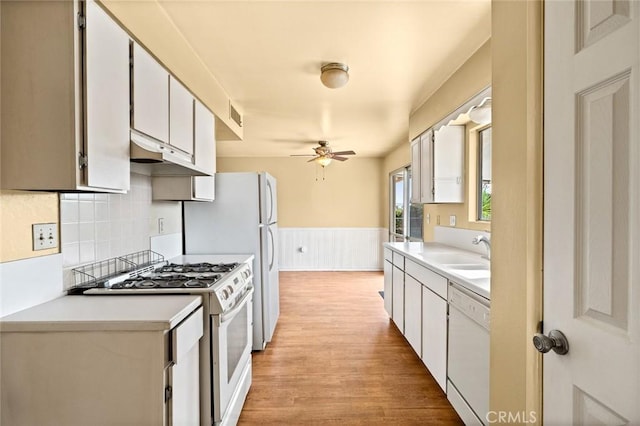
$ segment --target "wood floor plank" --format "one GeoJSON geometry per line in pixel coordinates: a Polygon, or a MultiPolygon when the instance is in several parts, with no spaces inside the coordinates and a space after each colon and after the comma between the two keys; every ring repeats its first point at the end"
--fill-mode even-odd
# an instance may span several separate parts
{"type": "Polygon", "coordinates": [[[239,420],[239,425],[461,425],[462,422],[448,402],[445,395],[385,312],[382,299],[378,293],[383,287],[383,275],[379,272],[280,272],[281,313],[274,337],[265,351],[253,353],[253,382],[239,420]]]}

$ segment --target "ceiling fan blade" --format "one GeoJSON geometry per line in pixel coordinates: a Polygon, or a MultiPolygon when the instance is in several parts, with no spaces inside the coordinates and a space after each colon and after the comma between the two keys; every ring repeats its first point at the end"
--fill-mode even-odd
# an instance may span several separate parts
{"type": "Polygon", "coordinates": [[[303,157],[314,157],[317,155],[311,154],[294,154],[290,155],[290,156],[294,157],[292,156],[303,157]]]}
{"type": "Polygon", "coordinates": [[[321,157],[318,156],[316,157],[315,157],[307,161],[308,162],[312,162],[316,160],[316,159],[321,157]]]}
{"type": "Polygon", "coordinates": [[[335,156],[335,155],[331,157],[332,160],[343,161],[345,161],[349,159],[350,158],[345,157],[335,156]]]}
{"type": "Polygon", "coordinates": [[[356,155],[356,153],[354,151],[350,150],[349,151],[345,151],[333,152],[334,155],[356,155]]]}

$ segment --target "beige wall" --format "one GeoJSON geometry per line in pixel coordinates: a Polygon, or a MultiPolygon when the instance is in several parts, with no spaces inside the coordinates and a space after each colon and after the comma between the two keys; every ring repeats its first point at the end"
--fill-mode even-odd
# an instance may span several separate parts
{"type": "Polygon", "coordinates": [[[32,223],[59,223],[58,195],[51,193],[28,192],[18,191],[0,191],[0,233],[1,237],[0,256],[0,262],[4,262],[21,259],[53,254],[59,252],[59,248],[37,251],[33,251],[32,242],[32,223]]]}
{"type": "Polygon", "coordinates": [[[382,227],[383,223],[380,209],[381,197],[379,186],[382,160],[378,158],[352,158],[343,163],[334,162],[324,169],[324,181],[322,169],[314,163],[307,163],[306,159],[274,157],[264,158],[242,158],[226,157],[218,159],[217,166],[218,172],[265,171],[274,176],[278,183],[278,219],[280,227],[382,227]]]}
{"type": "Polygon", "coordinates": [[[492,169],[493,186],[492,279],[491,300],[490,409],[496,411],[523,412],[536,411],[540,421],[541,397],[541,358],[532,346],[531,339],[541,318],[542,270],[542,30],[542,3],[529,1],[492,1],[493,82],[492,86],[493,110],[492,169]]]}

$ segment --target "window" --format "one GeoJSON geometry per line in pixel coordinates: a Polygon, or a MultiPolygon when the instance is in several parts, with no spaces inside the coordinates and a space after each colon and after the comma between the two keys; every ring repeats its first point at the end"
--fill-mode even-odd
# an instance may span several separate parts
{"type": "Polygon", "coordinates": [[[410,204],[411,170],[410,165],[401,169],[395,171],[390,174],[390,241],[422,241],[423,213],[423,204],[410,204]]]}
{"type": "Polygon", "coordinates": [[[479,131],[478,152],[478,175],[477,179],[478,185],[478,191],[477,198],[478,202],[477,209],[477,219],[481,221],[491,221],[491,138],[492,134],[490,126],[479,131]]]}

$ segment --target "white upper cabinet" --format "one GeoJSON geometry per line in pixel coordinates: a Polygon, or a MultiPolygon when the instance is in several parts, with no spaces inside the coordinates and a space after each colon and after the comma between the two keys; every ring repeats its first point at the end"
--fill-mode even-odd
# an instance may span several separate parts
{"type": "Polygon", "coordinates": [[[129,159],[129,68],[128,52],[129,48],[129,37],[94,1],[86,2],[85,71],[86,76],[85,91],[86,104],[85,111],[86,137],[85,143],[87,166],[87,180],[89,186],[125,190],[129,189],[130,164],[129,159]]]}
{"type": "Polygon", "coordinates": [[[194,150],[194,99],[190,92],[179,82],[171,75],[169,81],[169,144],[179,149],[188,154],[193,154],[194,150]]]}
{"type": "Polygon", "coordinates": [[[195,162],[198,167],[212,174],[216,172],[216,149],[215,126],[215,119],[213,114],[199,101],[195,99],[195,130],[194,134],[195,144],[195,162]]]}
{"type": "Polygon", "coordinates": [[[465,127],[452,125],[442,127],[434,132],[430,128],[411,142],[411,167],[412,171],[411,190],[411,203],[464,203],[464,189],[463,184],[464,164],[465,127]]]}
{"type": "Polygon", "coordinates": [[[411,203],[422,203],[421,170],[421,149],[420,136],[411,141],[411,176],[410,199],[411,203]]]}
{"type": "MultiPolygon", "coordinates": [[[[157,176],[152,179],[152,192],[154,200],[180,200],[203,201],[213,201],[215,194],[215,176],[157,176]]],[[[202,171],[212,175],[216,172],[216,150],[215,127],[215,117],[201,102],[195,100],[193,127],[194,143],[194,153],[195,165],[202,171]]]]}
{"type": "Polygon", "coordinates": [[[460,203],[464,202],[463,178],[464,174],[464,154],[465,126],[447,125],[435,131],[433,146],[433,203],[460,203]]]}
{"type": "Polygon", "coordinates": [[[129,189],[129,37],[94,1],[80,2],[2,2],[2,40],[12,40],[2,45],[2,151],[1,178],[2,188],[30,190],[123,192],[129,189]]]}
{"type": "Polygon", "coordinates": [[[133,48],[133,73],[132,96],[133,112],[131,125],[134,130],[165,143],[169,143],[169,73],[143,48],[139,45],[134,43],[133,48]]]}

